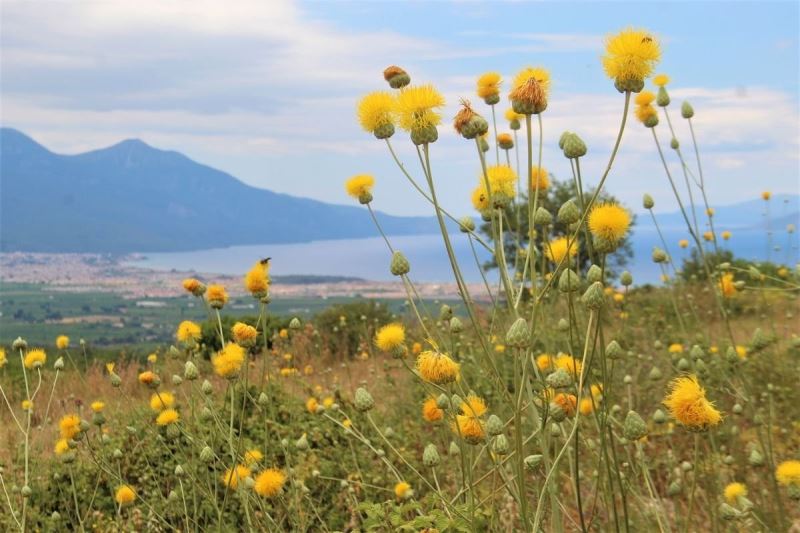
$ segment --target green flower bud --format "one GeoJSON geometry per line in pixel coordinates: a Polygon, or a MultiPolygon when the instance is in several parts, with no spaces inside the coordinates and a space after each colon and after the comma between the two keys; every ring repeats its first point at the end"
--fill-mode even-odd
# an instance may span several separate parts
{"type": "Polygon", "coordinates": [[[171,378],[173,385],[178,386],[183,383],[183,379],[181,376],[174,374],[171,378]]]}
{"type": "Polygon", "coordinates": [[[732,409],[732,412],[737,415],[740,414],[743,412],[743,408],[741,404],[735,403],[732,409]]]}
{"type": "Polygon", "coordinates": [[[704,351],[699,345],[695,344],[696,345],[693,345],[689,353],[690,355],[694,360],[701,359],[705,356],[705,352],[704,351]]]}
{"type": "Polygon", "coordinates": [[[199,371],[196,365],[191,361],[186,361],[184,367],[184,378],[188,380],[192,381],[196,380],[199,376],[199,371]]]}
{"type": "Polygon", "coordinates": [[[605,353],[607,358],[613,360],[618,359],[622,356],[623,352],[622,348],[616,340],[612,340],[606,347],[605,353]]]}
{"type": "Polygon", "coordinates": [[[558,144],[559,148],[563,150],[567,138],[573,134],[571,133],[573,132],[565,131],[560,136],[558,144]]]}
{"type": "Polygon", "coordinates": [[[521,125],[518,119],[515,118],[510,121],[509,124],[510,129],[516,131],[520,129],[521,125]]]}
{"type": "Polygon", "coordinates": [[[568,387],[573,384],[573,379],[569,372],[562,368],[560,368],[547,376],[546,381],[549,386],[553,388],[564,388],[568,387]]]}
{"type": "Polygon", "coordinates": [[[390,270],[391,274],[397,276],[401,276],[409,273],[410,269],[410,265],[408,261],[404,255],[399,251],[395,251],[392,256],[390,266],[390,270]]]}
{"type": "Polygon", "coordinates": [[[453,314],[452,308],[448,304],[443,304],[440,308],[440,312],[439,317],[442,322],[448,321],[452,318],[453,314]]]}
{"type": "Polygon", "coordinates": [[[572,224],[576,222],[580,219],[580,210],[573,200],[569,200],[560,206],[557,216],[557,220],[564,224],[572,224]]]}
{"type": "Polygon", "coordinates": [[[645,193],[643,197],[643,207],[648,210],[653,208],[654,206],[654,200],[650,194],[645,193]]]}
{"type": "Polygon", "coordinates": [[[211,383],[207,380],[204,380],[201,386],[201,391],[206,395],[211,395],[213,392],[213,387],[211,383]]]}
{"type": "Polygon", "coordinates": [[[488,123],[484,118],[477,114],[474,114],[461,128],[461,135],[466,139],[473,139],[484,134],[488,131],[488,123]]]}
{"type": "Polygon", "coordinates": [[[579,276],[571,269],[565,269],[560,276],[558,286],[560,291],[564,293],[574,292],[580,289],[580,284],[581,284],[579,276]]]}
{"type": "Polygon", "coordinates": [[[474,232],[476,227],[473,217],[466,216],[459,220],[460,232],[467,233],[474,232]]]}
{"type": "Polygon", "coordinates": [[[449,409],[451,405],[449,397],[445,394],[443,393],[438,396],[438,397],[436,401],[438,409],[449,409]]]}
{"type": "Polygon", "coordinates": [[[721,503],[719,507],[719,513],[723,520],[730,521],[735,520],[740,518],[741,513],[730,505],[726,503],[721,503]]]}
{"type": "Polygon", "coordinates": [[[51,513],[51,518],[52,520],[57,522],[58,521],[61,519],[61,515],[57,512],[59,511],[53,511],[52,515],[51,513]]]}
{"type": "Polygon", "coordinates": [[[438,131],[435,125],[432,125],[421,128],[416,128],[411,131],[411,140],[413,144],[417,146],[425,144],[429,144],[435,142],[438,138],[438,131]]]}
{"type": "Polygon", "coordinates": [[[463,324],[459,318],[454,316],[450,321],[449,328],[452,333],[460,333],[464,330],[463,324]]]}
{"type": "Polygon", "coordinates": [[[366,412],[370,410],[374,407],[374,399],[366,389],[360,386],[355,393],[354,404],[356,409],[361,412],[366,412]]]}
{"type": "Polygon", "coordinates": [[[460,455],[460,449],[456,442],[455,441],[451,441],[449,448],[449,452],[448,452],[450,456],[456,456],[460,455]]]}
{"type": "Polygon", "coordinates": [[[679,482],[677,481],[673,481],[668,487],[667,492],[667,496],[672,497],[674,497],[678,495],[682,492],[682,488],[679,482]]]}
{"type": "Polygon", "coordinates": [[[586,278],[589,283],[602,282],[603,274],[602,269],[598,265],[592,264],[587,271],[586,278]]]}
{"type": "Polygon", "coordinates": [[[656,263],[664,263],[668,261],[668,257],[665,251],[655,246],[652,253],[652,260],[656,263]]]}
{"type": "Polygon", "coordinates": [[[437,449],[435,445],[430,442],[425,448],[423,454],[423,464],[427,467],[432,468],[438,466],[440,463],[440,457],[437,449]]]}
{"type": "Polygon", "coordinates": [[[519,316],[514,322],[507,331],[506,338],[506,343],[515,347],[524,347],[528,345],[530,338],[528,325],[525,319],[519,316]]]}
{"type": "Polygon", "coordinates": [[[684,372],[690,369],[691,366],[689,362],[686,358],[682,358],[678,361],[677,366],[679,370],[684,372]]]}
{"type": "Polygon", "coordinates": [[[563,151],[566,158],[571,159],[576,159],[583,156],[588,152],[587,147],[583,140],[578,135],[573,133],[568,136],[564,141],[563,146],[563,151]]]}
{"type": "Polygon", "coordinates": [[[681,113],[683,118],[685,119],[689,119],[693,117],[694,115],[694,111],[692,107],[689,102],[685,101],[682,104],[681,109],[681,113]]]}
{"type": "Polygon", "coordinates": [[[650,115],[645,119],[644,124],[644,126],[648,128],[653,128],[658,125],[659,121],[657,113],[652,115],[650,115]]]}
{"type": "Polygon", "coordinates": [[[679,141],[674,137],[673,137],[670,142],[670,147],[674,150],[678,150],[680,145],[679,146],[679,141]]]}
{"type": "Polygon", "coordinates": [[[603,307],[605,303],[605,296],[603,292],[603,288],[601,282],[596,282],[591,284],[582,296],[581,300],[588,309],[597,310],[603,307]]]}
{"type": "Polygon", "coordinates": [[[205,446],[201,451],[199,457],[202,462],[208,464],[213,462],[215,458],[213,451],[209,446],[205,446]]]}
{"type": "Polygon", "coordinates": [[[661,107],[667,107],[670,103],[670,98],[667,91],[663,86],[658,89],[656,101],[657,105],[661,107]]]}
{"type": "Polygon", "coordinates": [[[658,367],[653,367],[650,372],[648,376],[650,380],[655,381],[660,380],[662,377],[662,373],[658,367]]]}
{"type": "Polygon", "coordinates": [[[556,422],[561,422],[566,419],[566,413],[560,405],[553,402],[551,402],[548,407],[550,418],[556,422]]]}
{"type": "Polygon", "coordinates": [[[542,462],[543,456],[540,454],[528,455],[524,460],[524,464],[527,469],[531,470],[535,468],[542,462]]]}
{"type": "Polygon", "coordinates": [[[540,226],[549,226],[552,222],[553,217],[550,212],[543,207],[539,206],[536,211],[534,215],[534,224],[540,226]]]}
{"type": "Polygon", "coordinates": [[[639,414],[632,410],[628,412],[624,421],[623,429],[623,433],[626,438],[632,441],[638,440],[644,437],[648,434],[646,423],[639,414]]]}
{"type": "Polygon", "coordinates": [[[774,341],[771,337],[763,332],[761,328],[756,328],[753,335],[751,342],[751,346],[754,351],[758,351],[762,350],[770,345],[774,341]]]}
{"type": "Polygon", "coordinates": [[[23,351],[27,349],[28,345],[27,341],[21,337],[17,337],[12,343],[12,350],[17,351],[23,350],[23,351]]]}
{"type": "Polygon", "coordinates": [[[60,357],[55,361],[54,365],[54,369],[57,370],[63,370],[65,366],[65,364],[63,358],[64,357],[60,357]]]}
{"type": "Polygon", "coordinates": [[[116,388],[120,387],[120,386],[122,382],[121,378],[115,373],[111,373],[110,376],[110,382],[112,386],[116,388]]]}
{"type": "Polygon", "coordinates": [[[33,491],[32,490],[29,485],[26,485],[22,487],[21,493],[24,498],[27,498],[31,496],[33,491]]]}
{"type": "Polygon", "coordinates": [[[174,470],[174,473],[176,477],[182,477],[185,475],[185,471],[181,465],[177,465],[174,470]]]}
{"type": "Polygon", "coordinates": [[[395,126],[391,123],[387,123],[377,127],[373,132],[374,136],[378,139],[386,139],[391,137],[395,132],[395,126]]]}
{"type": "Polygon", "coordinates": [[[496,414],[491,414],[487,421],[486,427],[487,433],[491,436],[495,436],[503,433],[504,429],[503,424],[501,420],[496,414]]]}
{"type": "Polygon", "coordinates": [[[492,446],[494,452],[498,455],[502,456],[508,454],[509,450],[509,443],[507,438],[504,434],[500,434],[495,437],[492,446]]]}
{"type": "Polygon", "coordinates": [[[623,271],[620,276],[620,282],[623,286],[627,287],[633,284],[633,279],[632,274],[628,271],[623,271]]]}
{"type": "Polygon", "coordinates": [[[751,466],[756,467],[760,467],[764,466],[765,462],[764,457],[758,450],[754,448],[751,452],[748,458],[748,462],[751,466]]]}
{"type": "Polygon", "coordinates": [[[293,330],[297,330],[301,329],[302,325],[300,319],[296,317],[294,317],[290,320],[289,325],[289,329],[293,330]]]}
{"type": "Polygon", "coordinates": [[[638,93],[643,89],[644,85],[644,80],[642,79],[635,78],[619,79],[615,79],[614,87],[621,93],[627,92],[638,93]]]}
{"type": "Polygon", "coordinates": [[[562,432],[560,426],[556,423],[554,423],[550,425],[550,434],[552,437],[556,437],[556,438],[562,435],[562,432]]]}
{"type": "Polygon", "coordinates": [[[667,421],[667,417],[665,413],[659,408],[653,413],[652,418],[655,424],[662,424],[666,422],[667,421]]]}
{"type": "Polygon", "coordinates": [[[295,442],[295,446],[298,450],[302,451],[305,451],[309,449],[309,445],[306,434],[305,433],[295,442]]]}
{"type": "Polygon", "coordinates": [[[203,421],[209,421],[213,419],[213,413],[209,407],[205,406],[200,410],[199,414],[199,418],[203,421]]]}

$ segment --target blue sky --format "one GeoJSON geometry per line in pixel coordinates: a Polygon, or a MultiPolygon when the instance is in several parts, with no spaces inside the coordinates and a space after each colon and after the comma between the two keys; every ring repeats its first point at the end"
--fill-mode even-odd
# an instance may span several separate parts
{"type": "MultiPolygon", "coordinates": [[[[443,202],[455,213],[469,213],[469,193],[477,182],[478,162],[472,145],[454,135],[449,125],[460,97],[471,98],[481,112],[489,112],[473,93],[476,76],[488,70],[499,70],[507,80],[524,65],[544,66],[552,72],[553,86],[545,121],[544,166],[558,177],[568,177],[569,165],[557,150],[557,139],[566,128],[580,133],[590,148],[583,167],[586,181],[594,184],[605,165],[621,113],[622,100],[600,67],[603,36],[627,26],[647,27],[663,41],[663,59],[657,71],[668,73],[679,138],[689,148],[688,132],[676,109],[684,98],[693,102],[711,201],[719,205],[751,198],[763,189],[791,193],[800,191],[798,89],[798,2],[547,3],[431,2],[332,2],[248,1],[30,2],[2,0],[2,124],[21,129],[55,151],[74,154],[136,136],[157,147],[178,150],[199,161],[227,171],[253,185],[337,203],[348,203],[341,184],[350,175],[367,171],[376,175],[375,207],[394,214],[430,214],[429,206],[408,187],[383,145],[359,129],[354,116],[355,103],[365,92],[385,88],[380,71],[391,63],[404,66],[416,82],[433,82],[446,96],[445,124],[433,149],[433,166],[443,202]]],[[[611,191],[636,210],[645,191],[654,195],[660,211],[676,208],[648,132],[634,121],[626,132],[618,161],[607,184],[611,191]]],[[[418,174],[413,152],[403,133],[393,140],[410,169],[418,174]]],[[[665,127],[658,130],[663,141],[669,141],[665,127]]]]}

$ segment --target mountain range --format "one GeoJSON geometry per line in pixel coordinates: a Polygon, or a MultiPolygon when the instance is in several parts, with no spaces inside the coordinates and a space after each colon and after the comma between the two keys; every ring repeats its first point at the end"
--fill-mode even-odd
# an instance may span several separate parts
{"type": "MultiPolygon", "coordinates": [[[[61,252],[101,252],[112,253],[181,251],[251,244],[289,243],[328,239],[374,237],[377,232],[365,207],[337,205],[278,193],[245,184],[229,174],[196,162],[177,152],[157,149],[139,140],[126,140],[109,147],[75,155],[55,154],[17,129],[0,128],[0,251],[61,252]]],[[[387,235],[411,235],[436,232],[437,228],[434,217],[399,217],[377,212],[376,216],[387,235]]]]}

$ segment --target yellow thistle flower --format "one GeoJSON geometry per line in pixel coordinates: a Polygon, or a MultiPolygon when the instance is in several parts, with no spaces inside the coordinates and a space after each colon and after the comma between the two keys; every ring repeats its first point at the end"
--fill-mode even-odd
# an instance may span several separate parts
{"type": "Polygon", "coordinates": [[[502,82],[502,78],[500,74],[496,72],[487,72],[480,76],[477,81],[477,95],[481,98],[485,98],[499,95],[500,89],[500,83],[502,82]]]}
{"type": "Polygon", "coordinates": [[[441,116],[435,109],[445,106],[445,99],[434,86],[433,85],[409,86],[401,89],[395,101],[395,110],[398,115],[400,127],[408,131],[423,129],[440,124],[441,116]]]}
{"type": "Polygon", "coordinates": [[[179,414],[176,410],[172,409],[165,409],[159,413],[156,419],[156,424],[159,426],[166,426],[175,423],[180,419],[179,414]]]}
{"type": "Polygon", "coordinates": [[[182,321],[179,325],[176,332],[176,338],[179,342],[186,343],[192,343],[200,339],[202,335],[201,328],[198,324],[188,320],[186,321],[182,321]]]}
{"type": "MultiPolygon", "coordinates": [[[[516,75],[512,83],[512,90],[522,87],[528,80],[533,79],[535,80],[544,92],[545,96],[549,96],[550,84],[550,76],[549,71],[541,67],[526,67],[516,75]]],[[[519,118],[525,118],[521,114],[519,118]]]]}
{"type": "Polygon", "coordinates": [[[634,99],[634,103],[639,106],[648,106],[652,104],[656,99],[656,95],[652,92],[647,90],[644,90],[638,93],[634,99]]]}
{"type": "Polygon", "coordinates": [[[206,297],[210,305],[215,308],[218,309],[222,307],[227,303],[229,298],[224,286],[217,284],[207,286],[206,297]]]}
{"type": "Polygon", "coordinates": [[[504,353],[506,348],[504,344],[496,344],[494,347],[494,351],[497,353],[504,353]]]}
{"type": "Polygon", "coordinates": [[[600,384],[595,384],[590,386],[590,393],[594,400],[598,402],[602,400],[603,388],[604,387],[600,384]]]}
{"type": "Polygon", "coordinates": [[[563,393],[559,393],[554,396],[553,401],[556,404],[565,412],[567,416],[571,417],[575,415],[577,407],[577,398],[575,395],[563,393]]]}
{"type": "Polygon", "coordinates": [[[263,454],[260,450],[256,449],[250,449],[245,452],[244,457],[245,462],[248,466],[258,462],[263,459],[263,454]]]}
{"type": "Polygon", "coordinates": [[[736,295],[737,291],[734,280],[734,274],[730,273],[726,273],[721,276],[720,281],[720,286],[722,294],[725,298],[730,298],[736,295]]]}
{"type": "Polygon", "coordinates": [[[736,504],[739,498],[747,496],[747,490],[746,486],[742,483],[737,482],[733,482],[725,486],[724,491],[724,497],[728,503],[732,505],[736,504]]]}
{"type": "Polygon", "coordinates": [[[350,196],[358,199],[367,195],[370,195],[375,182],[374,177],[368,174],[360,174],[352,177],[345,182],[345,189],[350,196]]]}
{"type": "Polygon", "coordinates": [[[594,408],[593,402],[591,398],[582,398],[579,405],[579,410],[580,414],[586,416],[592,413],[594,408]]]}
{"type": "Polygon", "coordinates": [[[384,91],[375,91],[364,96],[359,102],[357,108],[357,114],[360,125],[367,132],[374,133],[390,125],[394,126],[394,119],[393,112],[395,105],[395,98],[391,93],[384,91]]]}
{"type": "Polygon", "coordinates": [[[289,377],[297,374],[298,372],[296,368],[293,368],[285,367],[280,369],[280,373],[282,377],[289,377]]]}
{"type": "Polygon", "coordinates": [[[93,401],[90,406],[93,412],[98,413],[102,412],[103,411],[105,407],[105,403],[101,401],[93,401]]]}
{"type": "Polygon", "coordinates": [[[47,357],[45,351],[41,349],[33,349],[27,352],[23,360],[24,367],[27,369],[39,368],[45,364],[47,357]]]}
{"type": "Polygon", "coordinates": [[[506,120],[510,122],[515,121],[519,121],[524,120],[525,117],[526,116],[516,112],[513,108],[508,108],[505,112],[504,117],[505,115],[506,120]]]}
{"type": "Polygon", "coordinates": [[[346,428],[348,429],[352,427],[352,421],[348,418],[347,418],[343,420],[342,425],[346,428]]]}
{"type": "Polygon", "coordinates": [[[413,491],[409,483],[400,481],[396,484],[394,488],[394,492],[397,499],[400,500],[408,499],[409,497],[413,496],[413,491]]]}
{"type": "Polygon", "coordinates": [[[800,486],[800,461],[796,460],[788,460],[782,462],[777,466],[775,474],[777,482],[784,486],[794,485],[795,486],[800,486]]]}
{"type": "Polygon", "coordinates": [[[431,398],[426,399],[422,406],[422,416],[425,421],[432,423],[437,422],[442,420],[444,416],[444,411],[438,407],[437,402],[435,398],[431,397],[431,398]]]}
{"type": "Polygon", "coordinates": [[[652,117],[657,115],[657,110],[651,105],[644,105],[642,106],[637,106],[635,110],[635,116],[642,124],[646,124],[648,120],[652,117]]]}
{"type": "Polygon", "coordinates": [[[68,440],[63,438],[56,441],[54,448],[54,453],[57,455],[62,455],[70,450],[68,440]]]}
{"type": "Polygon", "coordinates": [[[152,371],[144,371],[138,375],[139,382],[145,385],[152,385],[159,380],[158,376],[152,371]]]}
{"type": "Polygon", "coordinates": [[[0,347],[0,368],[1,368],[6,365],[7,361],[7,357],[6,352],[4,348],[0,347]]]}
{"type": "Polygon", "coordinates": [[[631,220],[629,213],[617,204],[608,203],[595,206],[590,213],[588,223],[590,231],[595,238],[601,238],[613,242],[619,242],[628,230],[631,220]]]}
{"type": "Polygon", "coordinates": [[[323,399],[322,403],[323,407],[327,409],[331,408],[335,402],[335,398],[328,396],[323,399]]]}
{"type": "Polygon", "coordinates": [[[436,384],[441,385],[454,382],[458,379],[460,366],[446,354],[431,350],[422,352],[418,357],[416,363],[417,369],[424,380],[436,384]]]}
{"type": "Polygon", "coordinates": [[[182,285],[185,290],[195,296],[201,296],[205,290],[204,285],[198,280],[194,278],[188,278],[183,280],[182,285]]]}
{"type": "Polygon", "coordinates": [[[229,343],[212,358],[212,363],[215,373],[219,376],[225,378],[234,378],[238,376],[245,359],[245,352],[242,347],[235,343],[229,343]]]}
{"type": "Polygon", "coordinates": [[[671,381],[669,392],[663,403],[669,410],[673,418],[688,428],[695,430],[702,430],[712,426],[716,426],[722,419],[720,412],[706,399],[705,391],[698,382],[696,376],[681,376],[671,381]]]}
{"type": "Polygon", "coordinates": [[[543,372],[548,371],[554,369],[555,365],[555,360],[552,355],[545,353],[538,355],[536,359],[536,364],[539,370],[543,372]]]}
{"type": "Polygon", "coordinates": [[[488,193],[483,183],[473,190],[471,197],[471,199],[473,206],[477,211],[482,212],[490,208],[489,197],[488,193]]]}
{"type": "Polygon", "coordinates": [[[405,341],[405,330],[402,324],[398,323],[391,323],[380,328],[376,334],[374,342],[377,347],[383,351],[389,352],[401,347],[405,341]]]}
{"type": "Polygon", "coordinates": [[[513,139],[512,134],[503,132],[498,134],[496,140],[501,149],[507,150],[513,148],[513,139]]]}
{"type": "Polygon", "coordinates": [[[452,424],[452,431],[460,436],[467,442],[471,444],[477,444],[485,440],[485,431],[484,424],[480,417],[486,413],[487,409],[483,400],[477,396],[469,395],[460,405],[461,414],[457,415],[455,423],[452,424]]]}
{"type": "Polygon", "coordinates": [[[706,212],[707,216],[712,217],[715,215],[715,211],[714,209],[709,207],[709,208],[706,209],[706,212]]]}
{"type": "Polygon", "coordinates": [[[117,488],[115,495],[115,500],[120,506],[124,506],[130,504],[135,500],[137,495],[134,489],[128,485],[122,485],[117,488]]]}
{"type": "Polygon", "coordinates": [[[232,490],[236,490],[240,482],[251,476],[251,470],[244,465],[238,465],[233,469],[227,469],[221,478],[226,487],[232,490]]]}
{"type": "Polygon", "coordinates": [[[721,234],[722,238],[726,241],[730,239],[731,235],[732,235],[730,231],[723,231],[721,234]]]}
{"type": "Polygon", "coordinates": [[[270,468],[263,471],[255,478],[254,491],[260,496],[267,498],[272,498],[276,496],[281,492],[286,480],[285,474],[280,470],[274,468],[270,468]]]}
{"type": "Polygon", "coordinates": [[[530,180],[532,189],[534,190],[538,189],[541,191],[548,189],[549,185],[549,175],[547,170],[542,167],[534,166],[531,170],[530,180]]]}
{"type": "Polygon", "coordinates": [[[58,349],[63,350],[67,349],[69,345],[70,340],[68,336],[64,335],[59,335],[56,339],[56,345],[58,349]]]}
{"type": "Polygon", "coordinates": [[[574,377],[580,374],[582,369],[582,365],[580,361],[574,358],[570,354],[559,353],[554,362],[555,369],[562,369],[569,373],[574,377]]]}
{"type": "Polygon", "coordinates": [[[33,402],[29,400],[26,399],[21,402],[21,407],[23,411],[30,411],[33,407],[33,402]]]}
{"type": "Polygon", "coordinates": [[[318,411],[319,403],[317,399],[313,397],[309,397],[306,401],[305,404],[306,408],[309,413],[314,414],[318,411]]]}
{"type": "Polygon", "coordinates": [[[669,344],[668,351],[671,354],[678,354],[683,353],[684,349],[682,344],[678,343],[669,344]]]}
{"type": "Polygon", "coordinates": [[[279,337],[282,339],[288,339],[288,330],[285,328],[284,328],[279,331],[279,337]]]}
{"type": "Polygon", "coordinates": [[[771,192],[769,191],[765,191],[761,193],[761,195],[762,199],[766,201],[770,200],[771,196],[771,192]]]}
{"type": "MultiPolygon", "coordinates": [[[[493,196],[501,195],[506,198],[514,198],[516,194],[516,186],[517,176],[514,170],[508,166],[504,165],[494,165],[487,167],[486,174],[488,178],[490,190],[493,196]]],[[[484,178],[481,174],[481,184],[484,178]]]]}
{"type": "Polygon", "coordinates": [[[660,87],[664,87],[665,86],[670,82],[670,77],[665,74],[658,74],[653,78],[653,82],[656,86],[660,87]]]}
{"type": "Polygon", "coordinates": [[[710,231],[707,231],[703,233],[703,238],[705,241],[710,242],[714,241],[715,237],[714,238],[714,233],[710,231]]]}
{"type": "Polygon", "coordinates": [[[414,342],[412,346],[412,350],[411,350],[413,355],[419,355],[422,351],[422,344],[418,342],[414,342]]]}
{"type": "Polygon", "coordinates": [[[689,241],[685,239],[681,239],[678,244],[679,244],[679,247],[684,249],[688,247],[689,243],[689,241]]]}
{"type": "Polygon", "coordinates": [[[173,394],[169,392],[163,391],[165,392],[159,392],[152,394],[149,402],[150,406],[153,411],[159,412],[172,407],[174,405],[175,399],[173,394]]]}
{"type": "Polygon", "coordinates": [[[748,354],[748,348],[742,345],[736,345],[735,349],[737,356],[741,359],[745,359],[748,354]]]}
{"type": "Polygon", "coordinates": [[[111,374],[114,372],[115,364],[116,363],[111,362],[110,363],[106,363],[106,365],[105,366],[108,373],[111,374]]]}
{"type": "Polygon", "coordinates": [[[69,440],[72,439],[80,433],[80,417],[76,414],[69,414],[62,417],[59,422],[59,429],[61,438],[69,440]]]}
{"type": "Polygon", "coordinates": [[[572,257],[576,256],[578,251],[577,242],[574,240],[568,244],[568,239],[565,237],[560,237],[549,242],[545,248],[544,253],[547,258],[554,263],[559,264],[567,254],[572,257]]]}
{"type": "Polygon", "coordinates": [[[269,260],[257,261],[244,277],[244,284],[246,289],[256,298],[261,298],[267,295],[271,282],[269,271],[270,267],[269,260]]]}
{"type": "Polygon", "coordinates": [[[152,353],[148,355],[147,359],[149,363],[154,364],[157,362],[158,358],[157,354],[153,353],[152,353]]]}
{"type": "Polygon", "coordinates": [[[255,327],[241,322],[236,322],[231,330],[236,343],[243,345],[251,345],[255,343],[257,336],[257,331],[255,327]]]}
{"type": "Polygon", "coordinates": [[[616,88],[621,91],[629,90],[635,92],[641,90],[644,80],[651,75],[657,62],[660,60],[661,54],[659,43],[650,33],[642,30],[627,29],[606,39],[606,53],[601,60],[606,74],[615,81],[616,88]]]}

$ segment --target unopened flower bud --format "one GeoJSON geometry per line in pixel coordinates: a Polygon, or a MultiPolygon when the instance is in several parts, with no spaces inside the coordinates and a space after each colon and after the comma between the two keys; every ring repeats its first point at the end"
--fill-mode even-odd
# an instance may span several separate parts
{"type": "Polygon", "coordinates": [[[650,194],[645,193],[643,197],[643,207],[648,210],[653,208],[654,206],[654,200],[650,194]]]}
{"type": "Polygon", "coordinates": [[[466,216],[459,220],[460,232],[467,233],[474,232],[476,227],[475,225],[474,218],[466,216]]]}
{"type": "Polygon", "coordinates": [[[598,265],[592,264],[589,268],[586,274],[586,278],[589,283],[602,282],[603,274],[602,269],[598,265]]]}
{"type": "Polygon", "coordinates": [[[612,340],[607,346],[605,352],[607,359],[618,359],[623,355],[623,351],[620,345],[616,340],[612,340]]]}
{"type": "Polygon", "coordinates": [[[527,469],[531,470],[535,468],[542,462],[543,456],[540,454],[528,455],[524,460],[524,464],[527,469]]]}
{"type": "Polygon", "coordinates": [[[440,457],[437,449],[435,445],[430,442],[425,448],[423,454],[423,464],[427,467],[432,468],[438,466],[440,463],[440,457]]]}
{"type": "Polygon", "coordinates": [[[667,107],[670,103],[670,98],[667,91],[665,87],[661,86],[658,90],[657,95],[656,102],[658,106],[663,107],[667,107]]]}
{"type": "Polygon", "coordinates": [[[552,222],[553,217],[550,212],[543,207],[539,206],[536,211],[534,215],[534,224],[541,226],[549,226],[552,222]]]}
{"type": "Polygon", "coordinates": [[[623,433],[626,438],[632,441],[639,440],[647,435],[647,427],[645,422],[639,414],[632,410],[628,412],[624,421],[623,429],[623,433]]]}
{"type": "Polygon", "coordinates": [[[504,433],[503,424],[500,418],[496,414],[492,414],[488,419],[486,424],[486,428],[487,432],[490,436],[494,436],[504,433]]]}
{"type": "Polygon", "coordinates": [[[562,273],[560,277],[558,286],[560,291],[565,293],[577,291],[580,287],[580,279],[578,275],[571,269],[565,269],[562,273]]]}
{"type": "Polygon", "coordinates": [[[211,383],[207,380],[204,380],[201,386],[201,391],[205,394],[210,396],[213,392],[213,387],[211,383]]]}
{"type": "Polygon", "coordinates": [[[65,366],[65,364],[63,358],[64,357],[60,357],[55,361],[54,365],[54,369],[57,370],[63,370],[65,366]]]}
{"type": "Polygon", "coordinates": [[[605,303],[605,297],[602,285],[599,281],[591,284],[582,296],[581,300],[588,309],[595,310],[601,309],[605,303]]]}
{"type": "Polygon", "coordinates": [[[28,345],[27,341],[21,337],[17,337],[12,343],[12,348],[14,351],[25,350],[27,349],[28,345]]]}
{"type": "Polygon", "coordinates": [[[563,148],[564,155],[569,159],[576,159],[583,156],[587,153],[587,147],[583,140],[578,135],[573,133],[568,136],[564,141],[563,148]]]}
{"type": "Polygon", "coordinates": [[[694,116],[694,112],[693,108],[689,102],[685,100],[682,104],[681,109],[681,113],[683,118],[688,119],[692,118],[694,116]]]}
{"type": "Polygon", "coordinates": [[[360,386],[355,393],[354,404],[356,409],[361,412],[366,412],[370,410],[374,407],[374,399],[366,389],[360,386]]]}
{"type": "Polygon", "coordinates": [[[576,222],[580,219],[580,210],[573,200],[569,200],[560,207],[557,216],[557,220],[564,224],[572,224],[576,222]]]}
{"type": "Polygon", "coordinates": [[[515,347],[523,347],[528,345],[530,339],[528,325],[524,317],[518,317],[508,330],[506,336],[506,343],[515,347]]]}
{"type": "Polygon", "coordinates": [[[559,368],[554,372],[548,375],[546,379],[547,384],[551,387],[556,388],[564,388],[568,387],[573,384],[573,379],[571,375],[563,368],[559,368]]]}
{"type": "Polygon", "coordinates": [[[459,318],[454,316],[450,321],[450,331],[453,333],[459,333],[463,331],[463,324],[459,318]]]}
{"type": "Polygon", "coordinates": [[[209,446],[205,446],[201,451],[199,457],[201,461],[208,464],[214,461],[214,455],[213,451],[209,446]]]}
{"type": "Polygon", "coordinates": [[[503,434],[498,434],[494,439],[492,445],[493,451],[497,454],[501,456],[508,454],[509,450],[509,443],[507,437],[503,434]]]}
{"type": "Polygon", "coordinates": [[[191,381],[196,380],[199,376],[199,372],[197,366],[191,361],[186,361],[184,367],[184,378],[191,381]]]}

